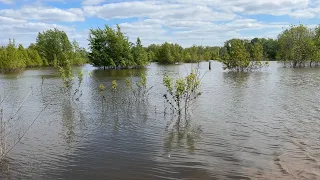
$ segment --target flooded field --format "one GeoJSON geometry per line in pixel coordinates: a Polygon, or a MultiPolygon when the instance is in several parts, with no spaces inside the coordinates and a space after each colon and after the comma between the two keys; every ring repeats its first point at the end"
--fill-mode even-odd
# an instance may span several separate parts
{"type": "MultiPolygon", "coordinates": [[[[305,68],[299,69],[283,68],[275,62],[271,62],[269,66],[259,72],[237,73],[223,71],[220,62],[212,62],[212,70],[208,71],[208,62],[200,63],[200,71],[203,76],[201,83],[201,95],[192,106],[187,120],[190,124],[182,129],[171,124],[176,117],[167,111],[163,96],[166,90],[162,83],[164,72],[173,77],[184,77],[194,64],[170,65],[152,64],[145,69],[115,70],[98,70],[88,65],[76,69],[75,71],[83,70],[84,76],[79,99],[66,97],[61,90],[61,80],[54,69],[29,69],[20,73],[0,74],[0,94],[6,97],[3,103],[4,117],[8,117],[19,108],[19,104],[27,97],[16,117],[16,123],[12,128],[13,133],[28,128],[40,112],[46,107],[19,143],[10,152],[7,159],[1,163],[0,179],[137,179],[288,179],[320,179],[320,68],[305,68]],[[124,87],[126,77],[137,81],[140,73],[144,73],[147,78],[147,86],[151,88],[146,99],[130,106],[122,101],[129,94],[125,88],[120,88],[116,95],[111,89],[112,80],[117,80],[119,87],[124,87]],[[103,95],[99,90],[99,84],[104,84],[106,89],[103,95]]],[[[16,137],[12,136],[12,142],[16,137]]]]}

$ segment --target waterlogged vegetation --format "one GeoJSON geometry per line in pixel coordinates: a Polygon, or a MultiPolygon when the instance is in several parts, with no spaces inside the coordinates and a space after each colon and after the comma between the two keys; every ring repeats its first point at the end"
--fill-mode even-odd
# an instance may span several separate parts
{"type": "Polygon", "coordinates": [[[15,71],[23,69],[27,67],[42,67],[51,66],[56,67],[65,65],[68,60],[71,65],[82,65],[88,62],[88,56],[86,50],[83,48],[79,47],[79,45],[76,41],[70,42],[65,32],[57,29],[53,29],[38,34],[37,38],[35,43],[30,44],[28,48],[24,48],[21,44],[17,45],[15,41],[10,39],[8,45],[0,47],[0,71],[15,71]]]}
{"type": "Polygon", "coordinates": [[[310,29],[308,27],[302,25],[292,26],[279,34],[277,39],[255,38],[251,40],[243,39],[233,39],[226,41],[222,47],[213,47],[193,46],[188,48],[184,48],[177,44],[164,43],[161,45],[152,44],[146,48],[150,62],[153,61],[166,64],[170,64],[180,62],[197,62],[205,60],[220,60],[224,65],[224,69],[239,71],[251,71],[268,65],[268,63],[263,61],[272,61],[276,60],[283,63],[286,66],[294,67],[318,66],[320,58],[319,54],[320,50],[320,28],[310,29]]]}
{"type": "Polygon", "coordinates": [[[89,57],[90,61],[94,66],[99,67],[103,67],[104,69],[109,68],[118,68],[139,67],[143,67],[148,64],[147,54],[142,46],[141,41],[138,37],[136,44],[130,43],[128,39],[121,30],[119,26],[115,30],[105,25],[105,29],[91,29],[89,37],[89,46],[90,50],[89,57]]]}
{"type": "Polygon", "coordinates": [[[310,29],[302,25],[292,26],[279,34],[277,39],[255,38],[251,40],[243,39],[231,39],[225,42],[223,47],[215,46],[195,46],[185,48],[178,44],[173,44],[166,42],[160,45],[154,44],[144,47],[139,37],[135,43],[130,42],[128,38],[121,30],[119,26],[114,29],[106,25],[103,29],[91,29],[89,35],[89,52],[79,46],[75,40],[71,42],[65,32],[57,29],[52,29],[38,34],[36,42],[25,48],[21,45],[17,45],[15,40],[10,40],[6,46],[0,47],[0,71],[13,71],[22,69],[28,67],[36,67],[51,66],[58,67],[66,65],[68,60],[71,65],[81,65],[89,62],[92,65],[106,69],[133,68],[139,68],[144,67],[151,62],[157,62],[163,64],[186,63],[194,63],[202,61],[215,60],[221,61],[224,65],[224,69],[239,71],[249,71],[258,69],[269,64],[261,61],[269,61],[276,60],[284,63],[285,66],[295,67],[318,66],[320,57],[319,53],[320,45],[320,27],[310,29]]]}
{"type": "Polygon", "coordinates": [[[279,47],[278,58],[280,60],[287,66],[294,67],[292,68],[299,67],[303,67],[307,66],[311,67],[314,66],[318,66],[320,61],[320,26],[314,29],[310,29],[301,25],[296,26],[292,26],[291,28],[284,31],[278,36],[279,47]]]}
{"type": "Polygon", "coordinates": [[[164,94],[163,98],[164,97],[167,103],[171,104],[171,109],[173,113],[177,112],[180,116],[183,109],[184,111],[186,116],[190,105],[201,93],[199,90],[200,86],[200,81],[199,72],[194,72],[194,69],[190,74],[185,77],[174,80],[167,75],[164,75],[163,79],[163,83],[166,88],[168,93],[164,94]],[[174,83],[172,82],[175,81],[174,83]]]}
{"type": "MultiPolygon", "coordinates": [[[[214,103],[213,109],[241,109],[241,102],[251,103],[260,101],[254,100],[247,102],[243,95],[241,100],[237,99],[243,91],[228,92],[235,86],[241,89],[249,81],[250,71],[256,70],[269,65],[269,61],[277,60],[288,67],[309,67],[318,66],[320,61],[320,28],[309,29],[302,24],[283,31],[276,39],[255,38],[251,40],[239,39],[231,39],[225,42],[223,47],[195,46],[184,48],[177,44],[164,43],[160,45],[153,44],[144,48],[139,37],[135,43],[131,43],[118,26],[114,29],[107,26],[103,29],[91,29],[89,36],[89,53],[75,41],[70,42],[65,32],[55,29],[39,33],[35,43],[26,48],[21,45],[16,45],[15,40],[9,40],[9,44],[0,48],[0,70],[5,71],[14,71],[30,67],[40,67],[53,66],[59,73],[59,89],[53,93],[54,97],[49,103],[43,99],[44,105],[33,115],[29,124],[17,130],[15,126],[21,122],[21,112],[30,95],[39,93],[41,97],[46,95],[46,90],[50,93],[49,89],[43,90],[43,86],[47,86],[53,81],[48,78],[49,84],[43,83],[48,80],[42,77],[41,88],[34,87],[21,103],[14,104],[13,112],[8,114],[9,109],[1,103],[7,103],[8,98],[5,92],[0,94],[0,163],[8,160],[9,152],[16,147],[43,113],[51,114],[58,113],[44,111],[48,108],[62,103],[63,121],[75,118],[76,114],[80,117],[81,128],[92,126],[97,130],[105,128],[108,132],[108,126],[112,126],[114,137],[124,129],[138,129],[143,133],[149,129],[140,129],[142,125],[132,120],[140,121],[146,124],[155,116],[158,122],[162,117],[167,124],[159,129],[164,128],[163,143],[165,156],[171,159],[171,154],[183,151],[182,147],[186,147],[188,153],[195,153],[197,145],[197,140],[201,139],[203,128],[198,123],[202,121],[193,112],[198,99],[204,96],[202,101],[208,98],[208,89],[212,90],[213,79],[220,76],[211,77],[204,84],[203,79],[209,71],[200,68],[200,61],[219,60],[220,69],[236,72],[223,72],[223,80],[214,86],[225,100],[220,102],[223,107],[227,98],[234,99],[228,106],[221,108],[214,103]],[[157,62],[158,67],[167,67],[161,64],[192,63],[190,69],[184,69],[182,73],[175,74],[169,71],[156,72],[148,76],[149,69],[143,69],[151,62],[157,62]],[[74,65],[78,66],[89,63],[95,67],[92,71],[75,70],[74,65]],[[115,73],[116,75],[108,76],[104,75],[100,77],[98,73],[115,73]],[[120,72],[130,72],[122,77],[116,74],[120,72]],[[201,92],[203,83],[206,88],[206,93],[201,92]],[[232,85],[224,85],[231,80],[232,85]],[[86,117],[94,122],[85,121],[86,117]],[[193,119],[200,120],[195,123],[193,119]],[[225,92],[229,96],[224,96],[225,92]],[[90,117],[85,116],[90,113],[90,117]],[[85,123],[86,127],[81,127],[85,123]]],[[[74,122],[62,122],[70,125],[66,126],[67,132],[63,135],[67,140],[68,148],[72,147],[71,143],[75,138],[75,132],[78,125],[74,122]]],[[[243,117],[240,111],[227,117],[225,126],[243,126],[232,121],[243,117]]],[[[243,143],[241,137],[248,137],[246,129],[249,125],[244,125],[244,129],[234,139],[240,138],[239,144],[243,143]]],[[[254,79],[252,84],[258,83],[257,87],[264,87],[259,79],[254,79]]],[[[205,112],[210,111],[206,103],[205,107],[200,102],[200,107],[205,109],[205,112]]],[[[231,142],[224,142],[222,154],[228,146],[231,142]]],[[[237,127],[230,134],[237,133],[237,127]]],[[[208,113],[210,119],[215,115],[208,113]]],[[[252,107],[264,107],[253,104],[252,107]]],[[[217,130],[225,133],[223,128],[217,130]]],[[[236,150],[248,148],[244,146],[236,150]]],[[[224,117],[219,113],[217,117],[224,117]]],[[[257,116],[252,123],[256,123],[257,116]]],[[[218,118],[209,122],[216,122],[218,118]]],[[[80,137],[87,137],[82,133],[80,137]]],[[[216,132],[210,132],[208,136],[216,132]]],[[[250,93],[255,94],[256,90],[250,93]]],[[[279,93],[283,93],[281,88],[279,93]]],[[[233,156],[228,158],[238,158],[233,156]]]]}

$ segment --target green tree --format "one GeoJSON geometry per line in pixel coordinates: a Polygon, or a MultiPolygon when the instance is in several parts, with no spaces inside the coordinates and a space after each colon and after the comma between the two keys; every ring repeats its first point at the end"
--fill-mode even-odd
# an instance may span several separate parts
{"type": "Polygon", "coordinates": [[[26,50],[27,49],[24,49],[23,45],[19,44],[18,48],[18,52],[17,52],[19,57],[18,57],[20,61],[22,61],[25,65],[26,66],[28,67],[29,64],[31,64],[31,60],[26,50]]]}
{"type": "Polygon", "coordinates": [[[262,61],[263,59],[263,47],[261,43],[259,42],[254,42],[252,45],[252,55],[251,57],[252,61],[262,61]]]}
{"type": "Polygon", "coordinates": [[[157,62],[159,61],[158,56],[159,58],[159,53],[161,46],[156,44],[152,44],[150,45],[146,48],[148,53],[148,60],[151,61],[157,62]]]}
{"type": "Polygon", "coordinates": [[[291,28],[283,31],[278,37],[279,46],[278,59],[282,61],[286,64],[288,64],[293,67],[303,67],[307,64],[309,64],[309,66],[312,66],[312,63],[318,58],[318,54],[315,41],[314,40],[316,36],[315,37],[314,31],[302,25],[297,25],[299,26],[291,26],[291,28]]]}
{"type": "Polygon", "coordinates": [[[44,65],[47,66],[46,64],[43,64],[43,62],[37,50],[36,49],[28,48],[27,50],[28,58],[29,56],[29,61],[27,63],[27,67],[40,67],[44,65]]]}
{"type": "Polygon", "coordinates": [[[165,43],[161,45],[160,50],[159,48],[158,58],[157,58],[160,63],[169,64],[175,63],[174,62],[174,58],[171,52],[171,45],[167,42],[165,42],[165,43]]]}
{"type": "Polygon", "coordinates": [[[244,71],[249,67],[250,63],[250,55],[246,48],[246,42],[242,40],[238,39],[232,39],[226,42],[225,43],[225,47],[228,53],[227,59],[223,59],[224,69],[234,70],[239,71],[244,71]]]}
{"type": "Polygon", "coordinates": [[[75,40],[73,40],[72,43],[72,49],[73,47],[72,52],[73,50],[72,56],[72,60],[73,60],[72,64],[75,65],[81,65],[87,62],[88,60],[88,55],[85,49],[80,47],[77,41],[75,40]]]}
{"type": "Polygon", "coordinates": [[[127,37],[122,33],[119,24],[115,30],[106,25],[104,29],[91,29],[89,39],[89,47],[91,51],[89,54],[89,59],[91,63],[95,66],[99,67],[103,67],[124,68],[132,66],[142,66],[146,65],[147,61],[144,57],[147,57],[143,50],[142,51],[141,41],[138,43],[140,44],[138,48],[141,53],[144,53],[138,57],[137,53],[133,58],[133,50],[132,43],[130,43],[127,37]]]}
{"type": "Polygon", "coordinates": [[[133,57],[135,65],[138,66],[143,66],[147,64],[148,62],[148,55],[144,48],[143,47],[141,43],[141,42],[140,38],[137,38],[137,40],[136,44],[132,49],[133,53],[133,57]]]}
{"type": "Polygon", "coordinates": [[[3,71],[13,71],[25,68],[26,66],[26,65],[25,61],[20,58],[23,57],[23,47],[21,46],[19,51],[17,47],[16,48],[15,40],[13,40],[9,39],[9,41],[8,45],[0,48],[0,70],[3,71]]]}
{"type": "Polygon", "coordinates": [[[70,42],[66,33],[55,28],[56,29],[51,29],[46,31],[42,33],[38,33],[38,35],[36,41],[36,46],[38,51],[40,55],[43,60],[48,62],[49,65],[53,66],[54,64],[55,57],[56,57],[58,66],[65,65],[67,59],[71,59],[72,55],[72,45],[70,42]]]}

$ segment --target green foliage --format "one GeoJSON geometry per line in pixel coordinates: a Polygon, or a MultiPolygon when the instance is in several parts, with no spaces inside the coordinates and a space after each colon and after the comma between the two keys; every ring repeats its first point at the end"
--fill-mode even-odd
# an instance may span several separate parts
{"type": "Polygon", "coordinates": [[[28,48],[24,48],[21,44],[17,48],[14,40],[10,40],[7,46],[0,47],[0,71],[13,71],[29,67],[53,66],[57,67],[65,65],[67,60],[72,65],[81,65],[87,62],[88,54],[84,48],[80,48],[77,42],[75,41],[71,44],[65,32],[57,29],[52,29],[54,30],[49,30],[42,33],[39,33],[35,44],[32,43],[28,48]]]}
{"type": "Polygon", "coordinates": [[[151,44],[151,45],[147,47],[148,56],[150,61],[158,62],[164,64],[172,64],[178,62],[195,63],[204,60],[215,60],[219,59],[219,47],[212,47],[208,46],[204,47],[200,46],[193,46],[188,48],[184,48],[177,44],[171,44],[167,42],[166,42],[161,45],[151,44]]]}
{"type": "Polygon", "coordinates": [[[80,71],[78,74],[78,82],[79,86],[82,84],[83,80],[83,71],[80,71]]]}
{"type": "Polygon", "coordinates": [[[147,79],[145,74],[143,73],[141,73],[140,76],[140,81],[138,83],[141,85],[138,85],[144,88],[148,87],[147,86],[147,79]]]}
{"type": "Polygon", "coordinates": [[[162,44],[159,50],[157,60],[158,58],[158,62],[166,64],[170,64],[174,63],[174,59],[173,55],[171,51],[171,46],[168,42],[164,42],[166,43],[162,44]]]}
{"type": "Polygon", "coordinates": [[[101,92],[105,90],[105,86],[102,84],[100,84],[99,87],[99,89],[101,92]]]}
{"type": "Polygon", "coordinates": [[[152,44],[150,45],[146,48],[146,50],[148,54],[148,60],[150,61],[157,62],[159,61],[158,57],[159,59],[159,52],[161,51],[159,51],[161,47],[160,45],[152,44]]]}
{"type": "Polygon", "coordinates": [[[174,110],[179,113],[180,116],[182,109],[188,110],[189,106],[190,103],[198,97],[201,93],[198,91],[200,86],[200,80],[198,74],[193,71],[190,74],[183,78],[180,78],[176,79],[174,85],[173,82],[174,80],[167,75],[165,74],[163,78],[163,85],[166,87],[168,94],[164,94],[164,97],[167,102],[171,105],[173,112],[174,110]]]}
{"type": "Polygon", "coordinates": [[[118,85],[117,86],[117,82],[118,81],[114,80],[112,82],[112,89],[115,90],[116,90],[118,85]]]}
{"type": "Polygon", "coordinates": [[[64,65],[63,66],[59,66],[59,70],[61,77],[62,80],[65,87],[65,88],[70,89],[72,87],[73,81],[72,69],[71,64],[69,60],[66,60],[64,65]]]}
{"type": "Polygon", "coordinates": [[[72,57],[73,62],[71,63],[74,65],[82,65],[88,62],[88,54],[84,48],[81,48],[76,40],[73,40],[72,45],[73,50],[72,57]]]}
{"type": "Polygon", "coordinates": [[[147,53],[143,47],[141,43],[140,37],[139,39],[138,37],[137,40],[136,45],[132,47],[133,60],[133,64],[136,66],[143,66],[147,64],[148,62],[148,55],[147,53]]]}
{"type": "Polygon", "coordinates": [[[127,37],[122,33],[119,25],[115,30],[111,28],[106,25],[104,29],[91,29],[89,39],[89,46],[91,51],[89,54],[89,59],[92,65],[98,67],[111,68],[109,67],[115,68],[138,67],[147,65],[148,60],[147,54],[142,47],[141,42],[139,38],[137,39],[137,43],[133,48],[131,43],[129,42],[127,37]]]}
{"type": "Polygon", "coordinates": [[[88,55],[84,48],[80,48],[78,44],[75,40],[71,43],[67,35],[64,31],[59,30],[55,28],[56,29],[51,29],[44,32],[38,34],[36,41],[35,47],[38,51],[43,61],[43,65],[48,65],[56,67],[61,66],[67,62],[65,61],[70,61],[69,63],[72,65],[81,65],[87,62],[88,55]]]}
{"type": "Polygon", "coordinates": [[[291,26],[291,28],[283,31],[278,37],[279,46],[278,59],[282,61],[287,65],[294,67],[304,67],[308,63],[311,67],[313,62],[319,62],[319,54],[317,48],[317,36],[314,31],[302,25],[297,26],[291,26]]]}
{"type": "Polygon", "coordinates": [[[267,39],[263,38],[262,39],[258,39],[261,44],[262,44],[263,48],[263,55],[265,59],[272,60],[276,60],[276,56],[279,48],[279,45],[278,40],[271,39],[267,39]]]}
{"type": "Polygon", "coordinates": [[[29,48],[25,51],[27,51],[28,57],[29,57],[27,63],[26,61],[26,66],[29,67],[36,67],[47,66],[47,64],[43,62],[37,50],[35,49],[29,48]]]}
{"type": "Polygon", "coordinates": [[[27,54],[22,46],[21,46],[18,48],[16,47],[15,40],[13,40],[9,39],[9,42],[7,46],[0,47],[0,70],[3,71],[13,71],[25,68],[26,66],[26,62],[28,58],[27,54]]]}
{"type": "Polygon", "coordinates": [[[232,39],[228,41],[226,41],[224,47],[220,50],[223,66],[224,64],[224,69],[239,71],[249,71],[255,69],[261,68],[263,66],[268,64],[266,63],[262,63],[263,57],[263,48],[262,44],[258,41],[251,41],[239,39],[232,39]]]}
{"type": "Polygon", "coordinates": [[[251,59],[254,61],[262,61],[263,59],[263,47],[261,43],[260,42],[256,42],[251,45],[252,46],[251,49],[252,50],[251,59]]]}
{"type": "Polygon", "coordinates": [[[225,43],[225,47],[227,50],[228,56],[225,56],[229,58],[227,59],[223,59],[224,69],[234,70],[239,71],[243,71],[249,66],[250,62],[250,55],[247,51],[246,46],[245,48],[245,43],[243,40],[237,39],[233,39],[226,42],[225,43]]]}
{"type": "Polygon", "coordinates": [[[52,65],[60,66],[65,63],[65,61],[69,60],[71,59],[72,51],[72,45],[70,42],[66,33],[55,28],[56,29],[51,29],[44,32],[38,34],[36,41],[36,46],[39,53],[42,58],[48,61],[49,65],[54,66],[52,65]]]}
{"type": "Polygon", "coordinates": [[[133,87],[132,86],[131,80],[127,78],[125,80],[126,88],[130,90],[132,90],[133,87]]]}

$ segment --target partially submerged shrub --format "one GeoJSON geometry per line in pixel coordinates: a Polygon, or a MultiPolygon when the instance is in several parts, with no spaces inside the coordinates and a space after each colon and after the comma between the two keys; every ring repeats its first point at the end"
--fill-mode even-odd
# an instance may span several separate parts
{"type": "Polygon", "coordinates": [[[200,84],[200,79],[198,73],[196,73],[192,70],[190,74],[183,78],[179,78],[174,81],[174,80],[167,75],[164,75],[163,79],[163,83],[166,88],[168,93],[163,96],[167,102],[171,105],[173,111],[177,111],[180,116],[182,108],[186,111],[187,111],[191,102],[197,98],[197,97],[202,94],[199,92],[200,84]]]}

